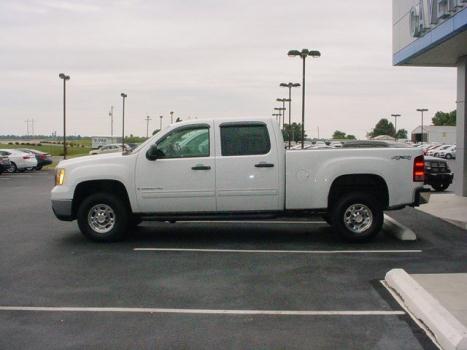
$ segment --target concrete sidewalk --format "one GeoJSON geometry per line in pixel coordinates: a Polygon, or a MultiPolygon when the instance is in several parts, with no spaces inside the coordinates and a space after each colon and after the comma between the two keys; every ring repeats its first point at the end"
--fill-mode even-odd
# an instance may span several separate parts
{"type": "Polygon", "coordinates": [[[433,193],[428,204],[424,204],[416,208],[419,210],[442,219],[467,230],[467,197],[462,197],[449,193],[433,193]]]}

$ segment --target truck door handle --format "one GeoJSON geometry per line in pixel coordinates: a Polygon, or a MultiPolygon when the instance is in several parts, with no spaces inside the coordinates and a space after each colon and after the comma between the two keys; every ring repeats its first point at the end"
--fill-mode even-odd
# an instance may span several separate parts
{"type": "Polygon", "coordinates": [[[192,166],[192,170],[210,170],[211,168],[211,166],[197,165],[193,167],[192,166]]]}
{"type": "Polygon", "coordinates": [[[262,168],[269,168],[274,167],[274,164],[270,163],[262,162],[255,164],[255,167],[262,168]]]}

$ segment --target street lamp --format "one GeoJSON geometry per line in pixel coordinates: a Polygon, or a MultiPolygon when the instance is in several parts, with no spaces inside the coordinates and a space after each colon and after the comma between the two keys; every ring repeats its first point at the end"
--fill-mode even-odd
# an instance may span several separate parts
{"type": "Polygon", "coordinates": [[[172,111],[170,112],[171,124],[173,124],[173,116],[174,112],[172,111]]]}
{"type": "Polygon", "coordinates": [[[59,73],[59,78],[63,80],[63,135],[64,155],[64,159],[66,159],[67,152],[66,141],[66,80],[70,80],[70,76],[63,73],[59,73]]]}
{"type": "Polygon", "coordinates": [[[149,116],[147,116],[145,120],[146,120],[147,124],[147,127],[146,138],[148,138],[149,125],[149,121],[153,120],[149,118],[151,117],[149,116]]]}
{"type": "Polygon", "coordinates": [[[121,93],[122,101],[123,99],[122,117],[122,153],[124,153],[125,148],[124,143],[125,131],[124,133],[125,119],[125,99],[127,98],[127,94],[123,93],[121,93]]]}
{"type": "Polygon", "coordinates": [[[283,107],[275,107],[274,110],[278,111],[279,117],[279,125],[280,127],[281,119],[281,118],[285,112],[285,108],[283,107]]]}
{"type": "Polygon", "coordinates": [[[288,52],[288,56],[293,57],[298,56],[302,58],[303,64],[302,90],[302,149],[304,148],[304,144],[305,128],[304,124],[305,122],[305,61],[307,56],[312,56],[310,57],[317,58],[321,56],[320,51],[314,50],[302,49],[302,51],[295,50],[291,50],[288,52]]]}
{"type": "Polygon", "coordinates": [[[162,123],[163,117],[164,116],[160,115],[160,132],[162,129],[162,123]]]}
{"type": "Polygon", "coordinates": [[[114,109],[113,105],[111,105],[111,109],[110,110],[109,115],[111,119],[111,136],[112,142],[114,142],[113,135],[113,109],[114,109]]]}
{"type": "Polygon", "coordinates": [[[285,128],[285,111],[286,109],[285,104],[286,102],[290,102],[290,100],[286,98],[277,98],[276,101],[278,102],[282,102],[283,104],[283,112],[284,110],[282,117],[282,124],[284,130],[285,128]]]}
{"type": "Polygon", "coordinates": [[[289,149],[291,148],[290,127],[291,129],[291,89],[294,87],[298,87],[301,85],[298,83],[294,83],[291,82],[287,83],[280,83],[280,87],[287,87],[289,90],[289,99],[288,97],[289,102],[289,106],[288,110],[289,116],[289,141],[289,149]]]}
{"type": "Polygon", "coordinates": [[[423,117],[424,117],[423,113],[429,110],[425,108],[420,108],[422,109],[417,109],[418,112],[421,112],[421,144],[423,145],[424,140],[423,127],[423,117]]]}
{"type": "Polygon", "coordinates": [[[273,113],[272,116],[276,117],[276,122],[278,119],[279,122],[279,126],[280,124],[280,118],[281,114],[273,113]]]}
{"type": "Polygon", "coordinates": [[[399,114],[391,114],[392,118],[393,116],[395,120],[395,139],[397,142],[397,118],[401,117],[401,115],[399,114]]]}

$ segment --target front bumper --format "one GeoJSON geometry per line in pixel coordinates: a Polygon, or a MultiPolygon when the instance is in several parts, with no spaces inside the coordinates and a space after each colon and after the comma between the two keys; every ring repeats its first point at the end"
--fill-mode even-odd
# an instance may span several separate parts
{"type": "Polygon", "coordinates": [[[429,188],[421,187],[422,188],[418,188],[415,192],[415,198],[414,203],[410,206],[414,207],[421,206],[419,205],[428,203],[431,195],[431,192],[429,188]]]}
{"type": "Polygon", "coordinates": [[[72,212],[72,200],[52,200],[52,208],[55,215],[59,220],[66,221],[71,221],[75,219],[72,212]]]}

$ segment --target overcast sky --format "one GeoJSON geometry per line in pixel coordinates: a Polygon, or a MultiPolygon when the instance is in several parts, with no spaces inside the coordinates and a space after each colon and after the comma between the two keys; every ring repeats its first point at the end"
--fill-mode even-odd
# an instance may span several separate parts
{"type": "MultiPolygon", "coordinates": [[[[35,133],[49,134],[55,130],[62,135],[62,82],[57,76],[62,71],[72,76],[67,86],[68,133],[86,135],[110,135],[109,108],[114,105],[115,133],[121,133],[121,92],[127,92],[126,132],[145,136],[147,115],[152,116],[151,129],[158,128],[160,115],[166,116],[172,110],[183,119],[213,117],[270,116],[277,104],[275,98],[287,96],[287,89],[278,87],[280,82],[301,82],[301,63],[299,59],[287,57],[287,50],[305,48],[321,50],[322,58],[307,61],[307,90],[306,125],[307,133],[316,136],[318,126],[322,137],[330,137],[335,129],[363,137],[380,118],[400,112],[399,126],[411,130],[419,124],[418,107],[428,107],[430,112],[455,109],[456,71],[451,68],[392,67],[391,29],[391,0],[328,1],[308,0],[170,0],[164,1],[118,0],[1,0],[0,8],[0,134],[26,134],[26,119],[35,118],[35,133]]],[[[301,91],[297,88],[293,94],[293,121],[301,119],[301,91]]]]}

